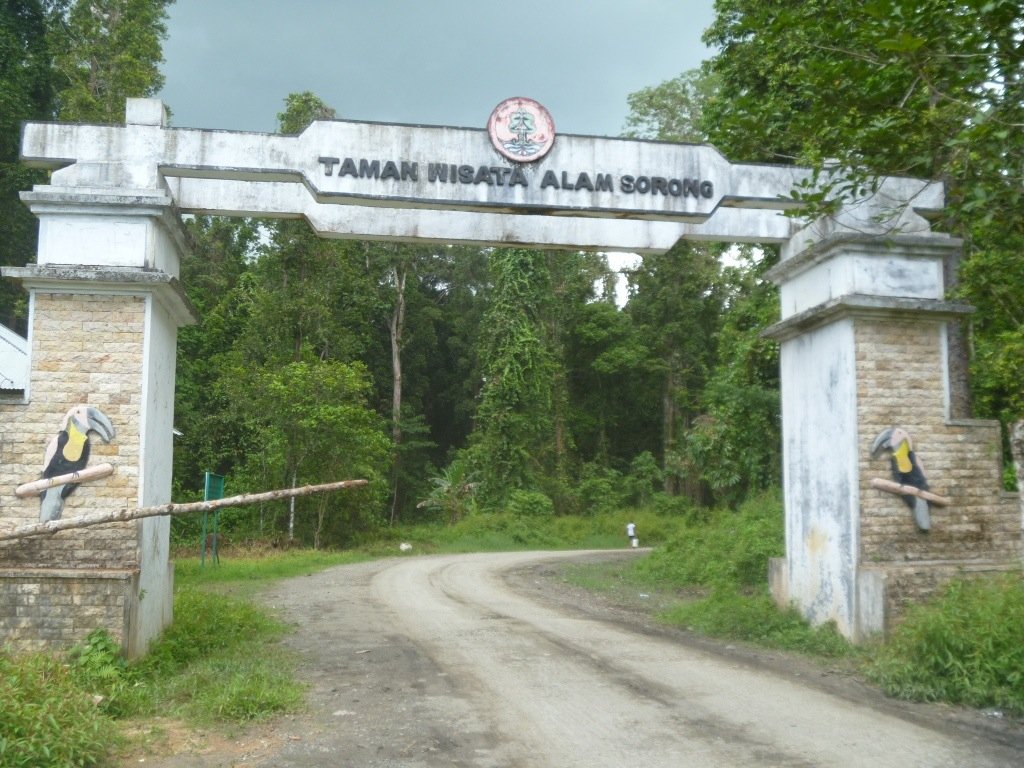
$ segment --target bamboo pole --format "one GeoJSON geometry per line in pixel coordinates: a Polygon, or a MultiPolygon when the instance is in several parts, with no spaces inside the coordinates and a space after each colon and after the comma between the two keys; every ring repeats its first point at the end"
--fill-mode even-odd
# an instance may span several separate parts
{"type": "Polygon", "coordinates": [[[113,474],[115,467],[109,463],[102,463],[88,467],[76,472],[68,473],[50,478],[44,478],[19,485],[15,491],[15,495],[20,498],[24,498],[39,495],[44,491],[55,486],[70,483],[81,483],[103,478],[113,474]]]}
{"type": "Polygon", "coordinates": [[[52,534],[60,531],[159,516],[178,516],[228,507],[239,506],[363,486],[369,483],[364,479],[358,479],[250,494],[243,494],[216,500],[186,503],[169,503],[156,506],[131,509],[123,508],[115,512],[104,512],[76,517],[20,526],[5,532],[0,532],[0,541],[4,541],[52,534]]]}
{"type": "Polygon", "coordinates": [[[898,495],[911,495],[919,497],[939,506],[949,506],[953,503],[950,498],[938,495],[928,491],[911,486],[898,483],[894,481],[878,478],[873,478],[870,482],[871,487],[890,493],[898,495]]]}

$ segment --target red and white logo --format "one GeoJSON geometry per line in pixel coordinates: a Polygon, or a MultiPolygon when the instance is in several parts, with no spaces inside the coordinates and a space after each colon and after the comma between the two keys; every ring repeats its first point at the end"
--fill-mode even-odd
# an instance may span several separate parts
{"type": "Polygon", "coordinates": [[[555,137],[555,128],[553,120],[547,109],[533,99],[522,97],[513,97],[505,100],[498,104],[492,112],[488,121],[487,130],[495,149],[506,158],[515,162],[532,162],[540,159],[546,155],[553,145],[555,137]]]}

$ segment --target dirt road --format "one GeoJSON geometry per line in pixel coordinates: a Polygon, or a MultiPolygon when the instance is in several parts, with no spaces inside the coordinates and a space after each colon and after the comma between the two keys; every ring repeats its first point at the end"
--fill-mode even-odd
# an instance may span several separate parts
{"type": "Polygon", "coordinates": [[[461,766],[478,768],[725,767],[830,768],[1003,768],[1024,765],[1024,733],[1005,729],[994,738],[967,716],[946,709],[897,705],[846,679],[828,679],[813,668],[771,662],[773,656],[720,647],[650,626],[626,613],[584,605],[563,583],[542,576],[558,560],[604,553],[505,553],[405,558],[341,567],[274,585],[265,598],[298,627],[288,641],[300,654],[303,675],[312,683],[310,712],[264,726],[235,739],[200,738],[165,760],[149,757],[139,763],[160,768],[356,768],[461,766]]]}

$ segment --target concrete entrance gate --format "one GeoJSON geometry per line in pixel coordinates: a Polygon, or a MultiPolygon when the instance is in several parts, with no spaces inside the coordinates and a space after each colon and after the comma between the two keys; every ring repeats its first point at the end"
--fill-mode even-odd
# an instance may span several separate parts
{"type": "MultiPolygon", "coordinates": [[[[176,330],[195,319],[177,279],[185,244],[178,217],[186,213],[304,218],[324,237],[652,252],[666,251],[679,239],[783,244],[783,259],[772,275],[781,287],[782,319],[770,332],[781,341],[787,556],[772,567],[772,590],[816,623],[835,621],[842,633],[857,640],[884,629],[905,602],[919,598],[959,571],[991,571],[1021,566],[1021,515],[1014,496],[1000,492],[999,432],[996,423],[948,418],[947,323],[971,309],[945,300],[942,262],[960,242],[931,230],[927,216],[943,208],[942,185],[906,178],[886,178],[878,192],[829,220],[804,226],[780,214],[790,204],[782,197],[810,174],[803,168],[730,164],[713,147],[555,135],[541,128],[547,112],[527,98],[503,101],[486,130],[333,121],[314,123],[297,137],[168,127],[160,101],[131,99],[124,127],[27,123],[21,150],[26,161],[53,171],[50,182],[22,195],[41,223],[37,263],[2,273],[23,283],[30,296],[29,369],[24,392],[0,404],[0,531],[40,519],[40,500],[15,496],[15,487],[37,477],[54,434],[75,437],[75,418],[95,417],[89,461],[114,464],[114,474],[79,487],[56,512],[68,518],[89,511],[157,505],[170,500],[176,330]],[[932,531],[922,534],[899,498],[872,488],[872,476],[889,477],[888,462],[872,457],[873,437],[892,426],[913,435],[917,454],[927,460],[930,487],[952,503],[932,510],[932,531]]],[[[151,519],[0,543],[0,642],[21,648],[66,646],[103,626],[119,637],[128,655],[140,655],[171,619],[172,567],[168,559],[168,518],[151,519]]]]}

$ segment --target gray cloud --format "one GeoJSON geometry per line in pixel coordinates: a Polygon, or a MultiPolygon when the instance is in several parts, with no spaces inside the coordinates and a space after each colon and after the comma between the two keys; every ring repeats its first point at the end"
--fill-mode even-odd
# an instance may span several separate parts
{"type": "Polygon", "coordinates": [[[522,0],[505,3],[477,0],[178,0],[170,8],[169,36],[164,46],[166,84],[160,96],[173,111],[173,124],[180,126],[273,132],[287,93],[310,90],[337,110],[338,116],[355,120],[483,127],[493,107],[507,96],[530,96],[548,107],[560,132],[618,136],[627,114],[626,95],[695,67],[709,54],[699,37],[713,17],[713,0],[522,0]]]}

